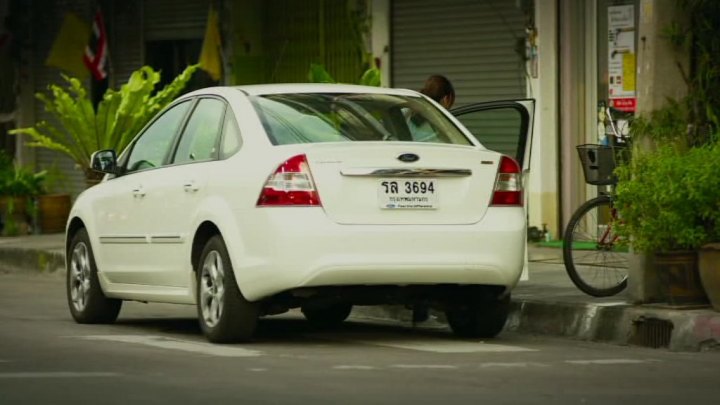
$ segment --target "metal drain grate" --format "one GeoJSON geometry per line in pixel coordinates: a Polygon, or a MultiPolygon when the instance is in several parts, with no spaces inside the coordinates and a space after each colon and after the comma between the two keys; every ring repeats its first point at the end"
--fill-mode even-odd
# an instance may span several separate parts
{"type": "Polygon", "coordinates": [[[630,340],[631,344],[653,348],[668,348],[670,344],[673,327],[672,322],[655,318],[641,318],[633,322],[633,334],[630,340]]]}

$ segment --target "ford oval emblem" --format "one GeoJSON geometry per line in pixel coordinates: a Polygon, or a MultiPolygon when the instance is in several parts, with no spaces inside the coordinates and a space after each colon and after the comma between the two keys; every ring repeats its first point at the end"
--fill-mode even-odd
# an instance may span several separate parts
{"type": "Polygon", "coordinates": [[[397,159],[403,162],[409,163],[418,161],[419,160],[419,156],[415,154],[411,153],[405,153],[398,156],[397,159]]]}

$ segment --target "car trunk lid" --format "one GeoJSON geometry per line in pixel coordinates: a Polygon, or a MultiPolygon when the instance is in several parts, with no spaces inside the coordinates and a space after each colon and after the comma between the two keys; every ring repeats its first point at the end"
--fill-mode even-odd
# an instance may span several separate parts
{"type": "Polygon", "coordinates": [[[370,142],[362,144],[314,145],[308,147],[305,152],[323,207],[329,218],[340,224],[472,224],[481,220],[491,201],[501,154],[473,147],[437,144],[381,143],[370,142]]]}

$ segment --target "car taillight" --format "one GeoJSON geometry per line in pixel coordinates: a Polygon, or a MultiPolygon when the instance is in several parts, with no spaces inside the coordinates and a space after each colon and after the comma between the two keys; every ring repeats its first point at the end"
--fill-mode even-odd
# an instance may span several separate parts
{"type": "Polygon", "coordinates": [[[496,206],[523,206],[522,183],[520,165],[513,159],[506,156],[502,156],[500,162],[493,193],[491,205],[496,206]]]}
{"type": "Polygon", "coordinates": [[[290,158],[280,165],[268,179],[265,184],[259,197],[257,204],[259,206],[321,206],[320,199],[315,187],[306,156],[302,154],[290,158]]]}

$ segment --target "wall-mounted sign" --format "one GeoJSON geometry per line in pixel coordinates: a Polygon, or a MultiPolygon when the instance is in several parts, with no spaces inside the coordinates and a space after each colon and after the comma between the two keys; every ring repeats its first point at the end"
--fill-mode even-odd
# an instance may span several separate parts
{"type": "Polygon", "coordinates": [[[608,92],[611,106],[621,111],[634,112],[636,107],[636,87],[635,83],[636,69],[635,36],[635,12],[634,5],[608,6],[608,92]]]}

